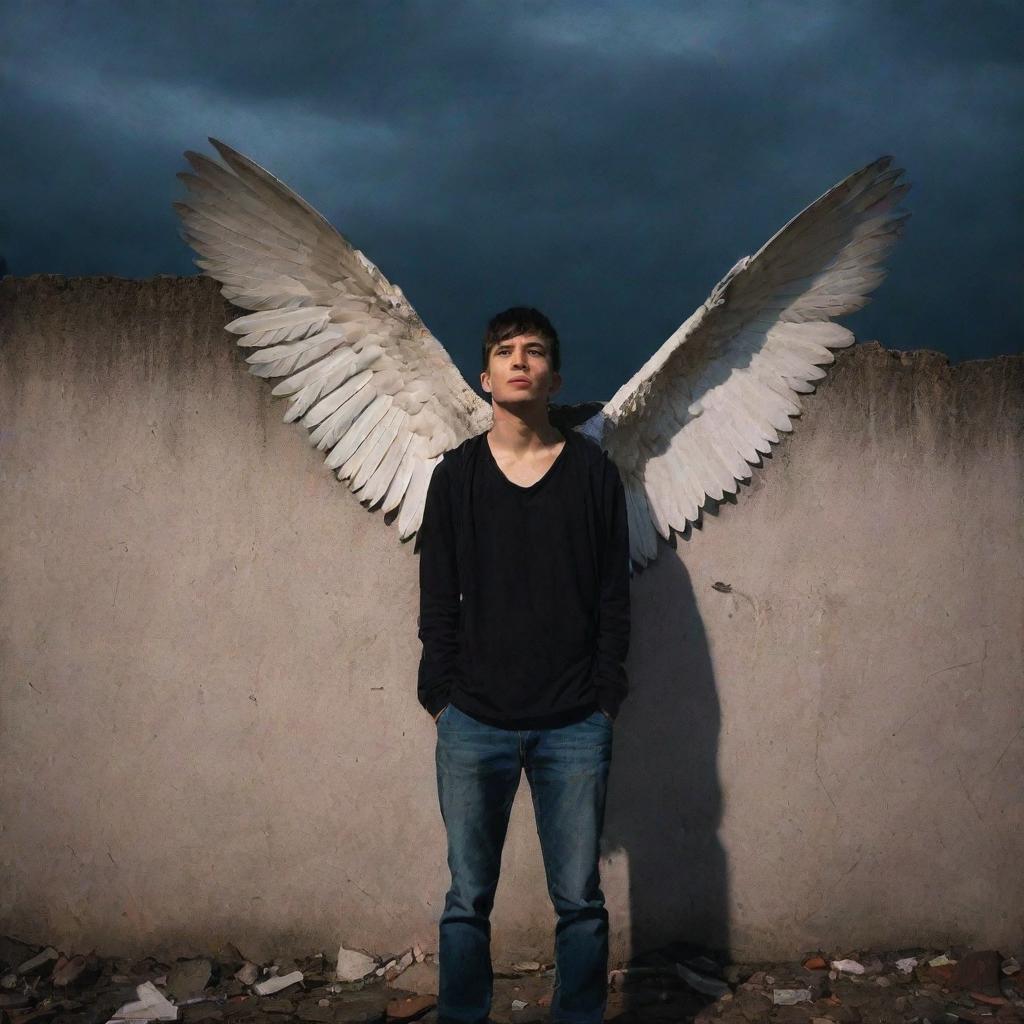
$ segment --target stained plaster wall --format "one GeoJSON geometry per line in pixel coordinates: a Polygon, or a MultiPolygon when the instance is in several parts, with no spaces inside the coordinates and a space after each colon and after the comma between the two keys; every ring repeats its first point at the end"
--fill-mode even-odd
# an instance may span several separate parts
{"type": "MultiPolygon", "coordinates": [[[[433,950],[448,877],[434,771],[435,725],[415,700],[417,556],[379,512],[370,514],[337,482],[265,383],[251,376],[223,324],[234,314],[208,279],[6,279],[0,282],[0,837],[0,928],[31,940],[117,953],[209,951],[230,938],[252,957],[349,945],[390,952],[416,942],[433,950]]],[[[732,950],[737,958],[798,956],[800,951],[958,941],[990,946],[1018,941],[1024,906],[1019,863],[1024,822],[1022,713],[1024,356],[951,365],[935,352],[894,353],[871,342],[842,352],[789,434],[742,489],[634,579],[630,695],[618,720],[601,871],[612,922],[612,961],[674,937],[732,950]]],[[[513,812],[492,926],[495,957],[551,956],[553,921],[525,776],[513,812]]]]}

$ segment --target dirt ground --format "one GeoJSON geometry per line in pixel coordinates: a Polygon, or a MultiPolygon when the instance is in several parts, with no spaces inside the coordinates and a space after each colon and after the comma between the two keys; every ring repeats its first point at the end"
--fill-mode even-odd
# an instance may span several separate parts
{"type": "MultiPolygon", "coordinates": [[[[0,940],[0,1024],[105,1024],[109,1021],[177,1020],[187,1024],[226,1022],[233,1024],[362,1024],[437,1023],[438,965],[434,956],[417,948],[383,956],[355,952],[355,964],[338,973],[339,959],[318,955],[252,964],[232,945],[212,954],[163,962],[154,958],[130,959],[64,952],[7,937],[0,940]]],[[[653,951],[610,973],[606,1020],[629,1024],[651,1021],[738,1024],[762,1022],[862,1024],[993,1022],[1024,1022],[1024,980],[1020,971],[1020,953],[957,948],[809,953],[796,962],[736,964],[681,944],[653,951]]],[[[523,1024],[548,1020],[555,972],[551,963],[496,964],[491,1019],[496,1024],[523,1024]]]]}

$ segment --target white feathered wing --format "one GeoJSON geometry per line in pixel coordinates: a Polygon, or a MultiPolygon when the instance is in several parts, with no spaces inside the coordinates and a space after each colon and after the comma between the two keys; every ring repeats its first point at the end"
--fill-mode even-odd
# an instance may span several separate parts
{"type": "Polygon", "coordinates": [[[369,508],[379,503],[385,514],[399,507],[398,528],[403,541],[419,529],[429,478],[444,452],[491,426],[492,408],[473,391],[398,288],[309,205],[258,164],[215,139],[210,139],[228,167],[192,151],[185,154],[196,173],[179,173],[193,197],[175,205],[183,223],[183,236],[200,256],[195,264],[222,284],[221,294],[235,305],[255,312],[228,323],[227,330],[240,336],[238,344],[255,350],[246,359],[254,376],[284,378],[271,393],[292,396],[284,421],[299,421],[311,431],[310,441],[328,453],[325,460],[369,508]]]}
{"type": "Polygon", "coordinates": [[[888,170],[891,160],[885,156],[842,180],[788,223],[754,255],[742,258],[714,289],[708,299],[581,430],[600,442],[618,467],[626,490],[631,560],[641,567],[657,556],[657,533],[665,539],[695,520],[708,495],[717,501],[752,475],[748,464],[756,464],[800,411],[798,393],[809,393],[835,357],[830,350],[853,344],[854,336],[831,319],[860,309],[885,274],[880,265],[899,234],[906,216],[893,210],[910,185],[896,183],[903,170],[888,170]]]}

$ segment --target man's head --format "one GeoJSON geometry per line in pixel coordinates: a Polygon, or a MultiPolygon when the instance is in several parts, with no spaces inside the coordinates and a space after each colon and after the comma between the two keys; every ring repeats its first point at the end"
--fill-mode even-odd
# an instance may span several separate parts
{"type": "Polygon", "coordinates": [[[481,387],[499,402],[545,401],[561,387],[559,339],[556,330],[544,314],[531,307],[513,307],[493,317],[487,327],[483,347],[483,370],[481,374],[481,387]]]}

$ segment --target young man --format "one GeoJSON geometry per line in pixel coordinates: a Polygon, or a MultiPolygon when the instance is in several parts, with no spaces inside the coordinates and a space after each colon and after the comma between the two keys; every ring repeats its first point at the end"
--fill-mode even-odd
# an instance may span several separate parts
{"type": "Polygon", "coordinates": [[[419,636],[424,646],[418,677],[418,698],[437,723],[436,766],[440,808],[447,832],[451,882],[439,926],[439,1024],[485,1024],[491,1007],[490,920],[509,815],[524,768],[530,785],[550,897],[557,913],[554,993],[549,1017],[556,1024],[599,1024],[606,1006],[609,924],[597,869],[615,717],[628,689],[623,663],[629,646],[629,562],[625,493],[616,467],[596,443],[571,429],[563,434],[548,421],[548,399],[561,387],[558,335],[538,310],[516,307],[492,318],[485,335],[481,384],[493,404],[493,427],[446,453],[430,480],[421,528],[419,636]]]}

